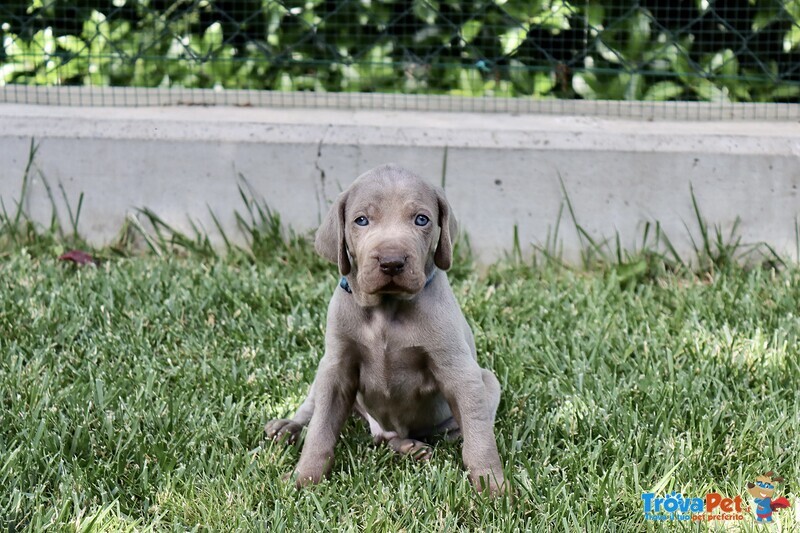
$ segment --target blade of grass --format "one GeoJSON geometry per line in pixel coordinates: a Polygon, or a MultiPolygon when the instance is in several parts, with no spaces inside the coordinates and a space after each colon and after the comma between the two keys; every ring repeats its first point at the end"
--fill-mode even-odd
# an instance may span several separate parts
{"type": "Polygon", "coordinates": [[[17,228],[24,210],[23,206],[27,192],[31,171],[37,151],[39,147],[35,142],[35,138],[31,138],[27,163],[23,175],[20,197],[17,203],[17,211],[14,218],[13,225],[17,228]]]}
{"type": "Polygon", "coordinates": [[[78,236],[78,225],[84,198],[84,192],[80,193],[77,207],[75,212],[73,213],[72,209],[65,190],[62,183],[59,182],[59,187],[63,201],[66,206],[73,234],[73,236],[78,236]]]}

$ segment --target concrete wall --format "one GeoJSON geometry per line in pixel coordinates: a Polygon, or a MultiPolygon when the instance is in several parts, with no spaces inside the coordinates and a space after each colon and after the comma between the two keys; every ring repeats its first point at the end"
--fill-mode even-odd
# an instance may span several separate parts
{"type": "Polygon", "coordinates": [[[511,249],[515,224],[525,251],[544,243],[562,214],[559,237],[566,257],[576,259],[581,245],[573,224],[562,207],[565,188],[581,225],[597,240],[619,234],[626,248],[636,248],[646,222],[658,222],[682,254],[690,253],[689,229],[698,235],[690,194],[691,186],[707,221],[729,231],[737,217],[741,219],[740,232],[745,242],[765,241],[793,259],[796,253],[796,221],[800,215],[800,128],[796,120],[680,121],[600,118],[591,116],[494,113],[462,113],[337,109],[216,107],[101,108],[0,104],[0,197],[8,209],[18,198],[32,137],[38,146],[25,207],[38,221],[49,221],[51,209],[44,180],[54,189],[63,219],[66,215],[57,186],[61,183],[74,207],[81,192],[85,195],[79,231],[98,245],[112,240],[135,207],[148,207],[177,227],[189,230],[189,217],[214,233],[209,207],[232,232],[235,210],[243,209],[236,182],[240,173],[290,227],[302,232],[316,227],[329,201],[359,174],[377,164],[393,161],[413,169],[431,181],[443,184],[478,257],[489,262],[511,249]]]}

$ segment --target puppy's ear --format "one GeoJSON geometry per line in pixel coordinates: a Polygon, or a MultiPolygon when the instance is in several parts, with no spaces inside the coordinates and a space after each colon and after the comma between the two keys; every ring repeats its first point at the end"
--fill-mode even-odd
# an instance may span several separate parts
{"type": "Polygon", "coordinates": [[[345,222],[344,222],[347,192],[342,192],[331,206],[324,220],[316,232],[315,247],[317,253],[326,259],[338,265],[341,275],[346,275],[350,273],[351,267],[345,239],[345,222]]]}
{"type": "Polygon", "coordinates": [[[439,214],[439,222],[440,231],[439,238],[436,250],[434,254],[434,262],[437,267],[443,270],[447,270],[452,266],[453,248],[453,244],[458,233],[458,225],[442,189],[436,187],[436,191],[439,214]]]}

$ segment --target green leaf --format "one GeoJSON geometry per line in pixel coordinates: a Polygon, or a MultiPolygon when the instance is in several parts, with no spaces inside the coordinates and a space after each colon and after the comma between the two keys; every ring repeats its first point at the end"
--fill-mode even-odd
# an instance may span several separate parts
{"type": "Polygon", "coordinates": [[[688,58],[688,52],[684,46],[678,46],[678,52],[672,65],[673,70],[686,85],[691,85],[696,78],[694,77],[697,73],[695,68],[690,65],[688,58]]]}
{"type": "Polygon", "coordinates": [[[639,100],[640,98],[643,82],[643,76],[637,73],[630,75],[630,81],[626,85],[625,90],[624,99],[628,101],[639,100]]]}
{"type": "Polygon", "coordinates": [[[16,76],[20,73],[25,72],[25,67],[23,63],[15,62],[11,62],[0,66],[0,80],[4,83],[13,81],[16,76]]]}
{"type": "Polygon", "coordinates": [[[222,26],[218,21],[208,26],[208,27],[204,33],[202,41],[202,52],[206,54],[214,51],[222,46],[223,38],[222,26]]]}
{"type": "Polygon", "coordinates": [[[621,51],[610,44],[600,37],[596,44],[598,51],[603,59],[613,64],[621,64],[625,59],[621,51]]]}
{"type": "Polygon", "coordinates": [[[625,49],[625,57],[628,61],[639,59],[645,47],[650,40],[651,32],[650,26],[652,21],[650,17],[642,10],[638,10],[627,20],[628,34],[628,43],[625,49]]]}
{"type": "Polygon", "coordinates": [[[569,16],[573,14],[575,10],[569,3],[561,0],[553,0],[555,1],[545,3],[541,12],[529,19],[532,24],[553,30],[564,30],[570,28],[569,21],[569,16]]]}
{"type": "Polygon", "coordinates": [[[572,87],[575,92],[585,99],[589,100],[598,99],[597,93],[594,89],[593,86],[597,84],[596,76],[594,74],[582,72],[578,72],[573,75],[572,82],[572,87]]]}
{"type": "Polygon", "coordinates": [[[785,35],[783,42],[783,50],[787,53],[792,51],[800,45],[800,27],[795,23],[785,35]]]}
{"type": "Polygon", "coordinates": [[[680,96],[684,92],[684,88],[676,83],[669,81],[662,81],[654,84],[649,87],[644,95],[643,100],[650,101],[666,101],[680,96]]]}
{"type": "Polygon", "coordinates": [[[598,28],[601,27],[605,16],[605,7],[599,4],[592,3],[588,3],[586,7],[584,12],[589,25],[594,28],[598,28]]]}
{"type": "Polygon", "coordinates": [[[768,6],[759,10],[754,17],[751,26],[752,32],[758,32],[764,29],[764,28],[775,20],[778,14],[778,10],[772,6],[768,6]]]}
{"type": "Polygon", "coordinates": [[[783,84],[773,90],[769,94],[769,100],[778,101],[793,98],[800,96],[800,86],[796,85],[791,85],[783,84]]]}
{"type": "Polygon", "coordinates": [[[470,20],[461,26],[460,33],[463,40],[468,43],[472,42],[478,34],[482,26],[482,22],[475,20],[470,20]]]}
{"type": "Polygon", "coordinates": [[[32,40],[33,45],[30,49],[38,54],[47,55],[54,54],[56,46],[56,41],[53,35],[52,28],[46,28],[35,33],[32,40]]]}
{"type": "Polygon", "coordinates": [[[469,69],[461,69],[459,73],[459,87],[466,95],[477,96],[482,95],[484,91],[484,81],[481,75],[477,71],[469,69]]]}
{"type": "Polygon", "coordinates": [[[504,54],[509,55],[513,54],[522,44],[527,36],[528,30],[525,28],[514,28],[500,35],[501,46],[504,54]]]}
{"type": "Polygon", "coordinates": [[[518,70],[511,70],[509,73],[515,92],[510,96],[519,95],[524,95],[541,96],[550,92],[553,88],[555,84],[555,75],[551,73],[535,72],[520,69],[518,70]]]}
{"type": "Polygon", "coordinates": [[[722,90],[708,80],[702,79],[695,79],[692,85],[692,88],[698,96],[700,98],[705,101],[714,102],[725,102],[729,101],[722,90]]]}
{"type": "Polygon", "coordinates": [[[550,92],[556,86],[556,77],[554,73],[536,72],[534,75],[534,95],[541,96],[550,92]]]}
{"type": "Polygon", "coordinates": [[[78,37],[73,35],[63,35],[56,39],[58,46],[74,54],[78,54],[85,51],[87,47],[86,43],[78,37]]]}
{"type": "Polygon", "coordinates": [[[602,92],[602,97],[605,99],[618,100],[625,99],[627,92],[635,90],[635,82],[633,82],[634,75],[627,73],[620,73],[616,75],[612,75],[610,80],[605,85],[602,92]]]}
{"type": "Polygon", "coordinates": [[[412,9],[415,16],[427,24],[432,25],[436,22],[436,18],[439,12],[439,4],[437,0],[413,0],[412,9]]]}
{"type": "Polygon", "coordinates": [[[708,69],[712,72],[731,77],[736,75],[738,72],[738,60],[733,51],[729,49],[726,49],[713,55],[708,64],[708,69]]]}

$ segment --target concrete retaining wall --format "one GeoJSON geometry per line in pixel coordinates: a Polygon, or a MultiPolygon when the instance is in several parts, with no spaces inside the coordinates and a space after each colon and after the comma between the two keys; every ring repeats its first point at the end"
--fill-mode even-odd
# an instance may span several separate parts
{"type": "Polygon", "coordinates": [[[72,202],[85,193],[79,231],[97,244],[110,242],[136,207],[148,207],[178,228],[189,229],[189,217],[214,233],[209,207],[232,232],[235,209],[242,209],[236,178],[241,174],[290,227],[302,232],[315,227],[330,200],[361,172],[389,160],[407,166],[436,183],[442,183],[479,258],[490,262],[512,248],[515,224],[525,252],[534,244],[543,245],[562,214],[559,237],[566,258],[577,258],[581,243],[562,206],[566,189],[580,225],[597,239],[619,235],[626,248],[636,248],[646,222],[658,222],[682,254],[691,252],[688,228],[698,235],[690,194],[691,186],[706,219],[728,232],[738,217],[744,242],[764,241],[794,259],[797,252],[796,222],[800,213],[800,126],[795,120],[679,121],[497,113],[462,113],[298,108],[194,107],[105,108],[0,104],[0,196],[8,209],[18,198],[32,137],[38,144],[29,191],[23,202],[30,215],[45,223],[50,218],[51,206],[42,176],[55,191],[62,215],[67,214],[56,188],[60,182],[72,202]]]}

